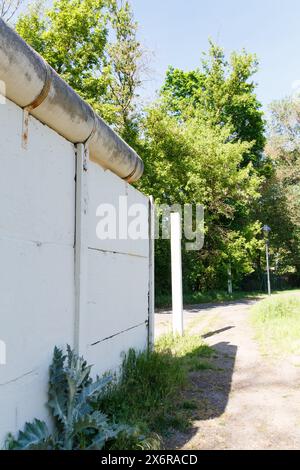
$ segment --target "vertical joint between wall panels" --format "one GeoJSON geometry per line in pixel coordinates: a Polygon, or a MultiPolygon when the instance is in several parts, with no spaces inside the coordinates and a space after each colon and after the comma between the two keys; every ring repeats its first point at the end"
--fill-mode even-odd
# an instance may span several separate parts
{"type": "Polygon", "coordinates": [[[76,197],[75,222],[75,318],[74,341],[74,349],[79,354],[85,354],[86,342],[85,328],[86,322],[87,294],[87,271],[88,249],[88,234],[87,230],[88,224],[88,165],[89,157],[87,147],[83,144],[76,144],[76,187],[75,191],[76,197]]]}
{"type": "Polygon", "coordinates": [[[154,346],[154,334],[155,312],[155,294],[154,287],[155,289],[154,276],[154,261],[155,239],[155,215],[154,200],[152,196],[150,196],[149,201],[149,278],[148,301],[148,347],[151,351],[154,346]]]}

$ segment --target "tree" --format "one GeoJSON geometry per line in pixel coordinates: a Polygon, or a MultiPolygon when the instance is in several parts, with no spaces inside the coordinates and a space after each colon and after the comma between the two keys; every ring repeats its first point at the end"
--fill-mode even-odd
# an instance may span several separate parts
{"type": "MultiPolygon", "coordinates": [[[[141,150],[145,163],[145,176],[138,185],[147,193],[153,195],[158,203],[203,204],[205,208],[205,243],[203,249],[197,252],[183,252],[183,266],[186,290],[200,289],[227,288],[227,269],[230,262],[236,287],[245,276],[255,270],[254,261],[262,250],[262,243],[259,236],[261,224],[257,220],[253,210],[254,202],[259,199],[259,191],[265,171],[265,161],[262,153],[264,145],[264,123],[259,103],[255,95],[255,84],[249,80],[257,68],[256,58],[245,52],[241,54],[233,53],[228,63],[221,48],[210,42],[210,49],[200,69],[188,72],[172,68],[168,70],[158,103],[148,111],[143,128],[144,146],[141,150]]],[[[169,277],[169,248],[166,242],[159,240],[156,244],[156,273],[157,289],[171,287],[165,282],[169,277]]]]}
{"type": "Polygon", "coordinates": [[[106,4],[105,0],[56,0],[51,9],[45,10],[43,4],[39,3],[34,4],[26,14],[21,15],[16,25],[16,30],[33,48],[39,52],[50,65],[79,93],[95,105],[105,90],[106,85],[98,74],[102,72],[104,65],[104,50],[107,39],[107,22],[104,8],[106,4]]]}
{"type": "Polygon", "coordinates": [[[21,15],[16,24],[16,30],[87,102],[121,133],[128,133],[135,108],[136,91],[141,81],[139,73],[139,61],[142,56],[141,46],[136,39],[136,24],[128,1],[110,0],[55,0],[52,8],[46,9],[42,2],[35,3],[26,14],[21,15]]]}
{"type": "Polygon", "coordinates": [[[6,21],[9,22],[14,16],[20,7],[23,2],[23,0],[0,0],[0,18],[2,18],[6,21]]]}
{"type": "MultiPolygon", "coordinates": [[[[176,116],[170,115],[166,111],[161,103],[149,110],[144,125],[144,147],[145,175],[138,185],[145,192],[154,196],[156,203],[163,204],[202,204],[205,208],[205,246],[200,252],[183,252],[183,264],[186,290],[199,289],[225,288],[227,265],[230,260],[237,280],[253,270],[251,260],[254,251],[260,248],[256,238],[260,226],[250,220],[238,229],[235,228],[235,218],[242,205],[245,214],[257,196],[260,180],[251,164],[241,167],[243,156],[251,152],[251,143],[229,140],[231,130],[229,126],[214,126],[204,120],[200,113],[194,113],[184,120],[179,121],[176,116]]],[[[170,288],[169,283],[165,281],[169,278],[169,248],[166,241],[158,240],[156,244],[156,279],[158,291],[163,286],[166,291],[170,288]]]]}
{"type": "Polygon", "coordinates": [[[266,157],[272,164],[272,174],[263,187],[261,203],[259,207],[261,219],[265,220],[272,228],[272,236],[271,253],[276,254],[276,266],[278,274],[285,275],[293,272],[300,278],[300,123],[300,98],[294,97],[289,97],[282,100],[273,102],[270,107],[270,116],[268,128],[268,138],[265,150],[266,157]]]}
{"type": "MultiPolygon", "coordinates": [[[[253,215],[252,205],[258,196],[258,189],[266,168],[262,153],[264,142],[264,122],[251,77],[257,67],[256,57],[245,53],[232,55],[228,63],[221,48],[211,43],[209,52],[200,69],[191,72],[169,69],[159,102],[150,107],[142,121],[137,113],[136,100],[143,70],[143,53],[137,38],[137,28],[128,0],[55,0],[53,7],[45,10],[38,3],[17,21],[16,29],[56,70],[59,74],[138,150],[145,162],[145,176],[138,185],[144,192],[154,195],[156,202],[170,204],[201,204],[205,206],[206,216],[206,236],[204,249],[198,252],[184,252],[184,268],[186,272],[186,289],[225,287],[227,266],[230,261],[237,282],[254,269],[252,259],[255,253],[261,249],[257,235],[260,227],[253,215]]],[[[156,244],[157,285],[168,288],[169,247],[163,239],[156,244]]]]}
{"type": "Polygon", "coordinates": [[[299,199],[298,195],[293,192],[299,186],[300,180],[300,98],[294,98],[290,97],[271,104],[270,109],[271,115],[269,125],[268,139],[265,151],[267,155],[272,162],[275,168],[277,177],[282,184],[289,189],[289,204],[297,210],[290,212],[294,219],[295,223],[300,223],[299,203],[297,206],[299,199]]]}
{"type": "Polygon", "coordinates": [[[128,1],[116,0],[111,3],[110,10],[111,25],[113,30],[114,37],[114,41],[108,43],[107,50],[107,58],[109,77],[108,81],[110,101],[114,104],[116,111],[115,122],[117,130],[122,134],[125,139],[131,141],[136,131],[136,106],[137,90],[142,83],[142,75],[145,71],[144,54],[140,44],[137,39],[137,24],[134,19],[132,10],[128,1]]]}
{"type": "Polygon", "coordinates": [[[208,53],[204,54],[201,64],[201,68],[187,72],[170,67],[167,73],[165,83],[162,89],[162,94],[171,113],[180,118],[184,117],[187,112],[199,111],[207,121],[214,125],[222,126],[227,124],[231,126],[231,133],[229,138],[234,141],[240,140],[253,143],[251,152],[246,154],[243,162],[246,166],[251,160],[254,167],[263,171],[263,165],[262,154],[265,142],[263,112],[255,94],[255,83],[250,79],[257,71],[258,63],[255,55],[249,54],[244,51],[240,54],[233,52],[228,62],[222,49],[211,41],[208,53]]]}

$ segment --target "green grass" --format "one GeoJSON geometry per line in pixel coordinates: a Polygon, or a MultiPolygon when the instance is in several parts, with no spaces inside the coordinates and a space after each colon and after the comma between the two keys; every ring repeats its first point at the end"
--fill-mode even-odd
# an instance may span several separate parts
{"type": "Polygon", "coordinates": [[[300,354],[300,291],[293,291],[291,292],[286,292],[274,295],[261,301],[252,308],[251,317],[251,321],[256,333],[256,337],[260,344],[263,353],[273,355],[300,354]]]}
{"type": "Polygon", "coordinates": [[[214,352],[208,345],[204,343],[198,335],[192,335],[187,332],[183,337],[175,336],[175,337],[171,334],[161,337],[156,344],[156,350],[162,352],[169,351],[176,362],[177,362],[181,369],[187,372],[198,370],[211,369],[212,367],[211,363],[207,360],[213,356],[214,352]]]}
{"type": "MultiPolygon", "coordinates": [[[[249,292],[237,291],[230,295],[225,291],[211,291],[209,292],[204,292],[184,293],[183,298],[185,305],[191,305],[204,303],[217,302],[222,302],[226,301],[237,300],[245,298],[251,298],[261,296],[265,294],[254,292],[249,292]]],[[[172,301],[171,294],[157,294],[155,302],[156,302],[156,308],[166,308],[171,306],[172,301]]]]}
{"type": "MultiPolygon", "coordinates": [[[[98,408],[116,422],[123,422],[137,427],[140,433],[144,434],[147,438],[145,442],[147,447],[154,449],[160,448],[164,436],[174,429],[185,430],[189,427],[193,411],[197,406],[194,402],[190,402],[184,399],[182,393],[188,382],[188,373],[194,370],[211,368],[209,361],[213,354],[213,350],[203,342],[200,336],[188,335],[181,337],[174,338],[170,335],[160,339],[156,346],[155,351],[137,353],[131,349],[124,359],[120,375],[107,389],[105,393],[97,404],[98,408]]],[[[139,448],[140,443],[133,442],[117,442],[114,448],[123,450],[139,448]]]]}

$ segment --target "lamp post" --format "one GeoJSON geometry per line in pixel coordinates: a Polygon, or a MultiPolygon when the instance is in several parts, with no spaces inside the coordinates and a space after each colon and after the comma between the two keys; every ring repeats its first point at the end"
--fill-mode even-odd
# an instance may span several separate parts
{"type": "Polygon", "coordinates": [[[267,282],[268,294],[270,297],[271,293],[270,274],[269,263],[269,233],[271,230],[271,229],[268,225],[264,225],[262,229],[264,234],[265,239],[266,255],[266,260],[267,278],[267,282]]]}
{"type": "Polygon", "coordinates": [[[232,295],[233,291],[232,286],[232,278],[231,263],[229,263],[227,271],[228,277],[228,294],[231,295],[232,295]]]}

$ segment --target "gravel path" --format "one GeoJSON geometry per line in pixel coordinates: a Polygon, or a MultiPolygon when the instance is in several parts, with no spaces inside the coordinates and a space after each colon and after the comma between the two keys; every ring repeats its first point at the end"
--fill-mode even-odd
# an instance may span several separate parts
{"type": "MultiPolygon", "coordinates": [[[[185,312],[185,323],[193,333],[198,333],[204,336],[207,343],[215,349],[214,369],[190,373],[190,385],[185,394],[185,398],[195,400],[198,404],[192,429],[187,433],[176,432],[167,443],[168,449],[300,449],[300,356],[277,359],[262,356],[254,337],[254,333],[248,321],[249,311],[255,300],[248,300],[222,304],[209,305],[187,308],[185,312]]],[[[171,316],[169,312],[156,313],[156,336],[171,329],[171,316]]]]}

